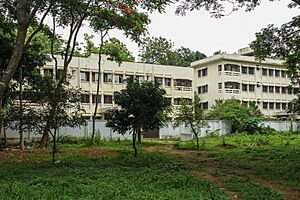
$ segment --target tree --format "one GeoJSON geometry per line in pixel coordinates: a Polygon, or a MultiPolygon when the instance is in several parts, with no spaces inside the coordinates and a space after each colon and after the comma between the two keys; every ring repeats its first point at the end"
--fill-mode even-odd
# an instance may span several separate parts
{"type": "Polygon", "coordinates": [[[67,126],[72,127],[80,126],[85,124],[85,120],[81,116],[82,109],[80,105],[80,90],[72,87],[67,79],[62,85],[58,87],[59,81],[48,75],[43,76],[37,72],[29,78],[29,86],[24,90],[24,94],[26,97],[26,103],[24,103],[22,112],[18,107],[14,106],[10,107],[9,113],[11,114],[11,119],[12,124],[10,128],[17,129],[21,122],[23,126],[23,130],[32,131],[40,133],[47,129],[52,137],[53,146],[52,153],[52,161],[55,162],[55,155],[57,148],[57,130],[61,127],[67,126]]]}
{"type": "Polygon", "coordinates": [[[182,102],[180,107],[176,113],[176,116],[174,120],[175,121],[174,126],[177,127],[182,124],[186,127],[190,127],[191,128],[193,133],[196,138],[197,144],[197,148],[199,148],[199,136],[198,136],[200,129],[206,126],[207,126],[207,122],[203,120],[205,119],[204,114],[201,103],[200,98],[195,94],[194,100],[193,102],[185,101],[182,102]]]}
{"type": "Polygon", "coordinates": [[[279,28],[273,26],[275,25],[270,25],[266,28],[262,29],[260,33],[256,33],[256,40],[251,43],[250,46],[254,51],[255,56],[260,60],[264,60],[266,58],[270,57],[272,58],[284,60],[284,64],[287,68],[290,75],[291,81],[295,84],[299,83],[299,76],[298,72],[300,68],[300,16],[296,16],[289,22],[283,25],[279,28]]]}
{"type": "Polygon", "coordinates": [[[229,99],[225,100],[216,100],[215,104],[211,107],[211,109],[207,115],[207,119],[223,120],[229,124],[232,128],[232,132],[246,132],[252,134],[258,131],[259,129],[259,125],[262,116],[261,113],[255,105],[255,103],[251,103],[249,107],[248,106],[243,104],[239,101],[235,99],[229,99]]]}
{"type": "Polygon", "coordinates": [[[288,113],[296,114],[299,115],[300,113],[300,96],[298,93],[297,98],[294,99],[288,103],[288,110],[287,108],[288,113]]]}
{"type": "MultiPolygon", "coordinates": [[[[215,0],[207,1],[209,0],[196,0],[192,1],[188,0],[178,0],[179,4],[176,10],[176,14],[185,15],[187,11],[199,10],[203,9],[210,12],[211,16],[219,18],[228,15],[229,15],[233,12],[240,10],[241,8],[245,8],[245,11],[251,11],[256,7],[260,5],[261,1],[245,0],[235,0],[231,1],[215,0]],[[230,8],[229,11],[225,11],[228,10],[228,9],[225,8],[230,8]]],[[[291,0],[291,3],[287,6],[292,7],[296,7],[300,5],[300,0],[291,0]]]]}
{"type": "Polygon", "coordinates": [[[167,115],[170,111],[170,107],[171,103],[166,97],[164,97],[166,93],[164,89],[160,88],[157,83],[149,82],[140,82],[132,79],[128,81],[126,89],[119,92],[114,92],[114,101],[120,107],[112,109],[108,111],[108,117],[106,125],[107,127],[111,127],[113,131],[115,131],[121,134],[125,134],[127,132],[132,132],[132,143],[135,153],[134,155],[137,156],[136,141],[136,137],[140,138],[142,130],[151,130],[156,129],[164,125],[168,119],[167,115]]]}
{"type": "Polygon", "coordinates": [[[102,49],[103,54],[110,56],[112,58],[108,58],[115,61],[120,64],[123,62],[134,62],[134,57],[133,57],[131,52],[126,48],[126,45],[119,40],[115,38],[110,38],[110,39],[104,42],[103,47],[103,51],[102,49]]]}
{"type": "Polygon", "coordinates": [[[45,18],[48,14],[53,4],[48,1],[40,0],[31,0],[33,1],[25,0],[17,0],[13,1],[9,0],[0,0],[0,15],[6,19],[11,21],[15,23],[16,29],[16,36],[13,42],[13,50],[9,56],[9,60],[0,78],[0,101],[3,101],[3,96],[11,80],[19,65],[23,55],[26,50],[30,44],[34,36],[41,30],[43,26],[43,22],[45,18]],[[38,25],[36,27],[31,34],[27,35],[28,33],[29,26],[34,23],[38,25]],[[42,16],[39,22],[37,22],[36,15],[41,14],[42,16]]]}
{"type": "Polygon", "coordinates": [[[170,65],[187,67],[190,66],[191,62],[205,58],[206,58],[205,54],[202,53],[198,51],[194,52],[187,48],[183,47],[179,48],[181,49],[174,50],[174,44],[172,41],[162,37],[155,38],[155,37],[149,38],[151,37],[148,37],[143,39],[142,43],[140,45],[140,51],[139,58],[140,56],[142,62],[150,63],[151,64],[170,65]]]}
{"type": "MultiPolygon", "coordinates": [[[[31,75],[32,71],[42,67],[49,58],[50,57],[46,54],[50,52],[49,48],[50,38],[44,33],[47,31],[47,27],[44,27],[40,33],[38,33],[28,46],[28,48],[24,52],[19,64],[17,68],[19,69],[22,68],[22,76],[20,81],[19,74],[20,70],[17,71],[12,78],[12,79],[16,81],[21,82],[26,79],[31,75]]],[[[10,59],[10,56],[14,50],[14,46],[13,42],[17,36],[16,35],[17,31],[14,24],[11,20],[7,19],[2,15],[0,13],[0,41],[1,47],[0,51],[1,55],[0,62],[0,69],[1,73],[4,73],[8,64],[10,59]]],[[[5,110],[1,113],[8,113],[6,108],[8,100],[7,97],[11,96],[12,93],[16,93],[16,89],[15,84],[11,82],[6,89],[3,95],[1,108],[5,110]]],[[[6,115],[2,115],[0,122],[0,134],[2,130],[5,131],[5,124],[7,125],[9,121],[7,120],[6,115]]],[[[20,148],[23,149],[24,147],[24,143],[22,133],[20,130],[20,148]]],[[[29,33],[33,32],[35,28],[29,27],[29,33]]]]}

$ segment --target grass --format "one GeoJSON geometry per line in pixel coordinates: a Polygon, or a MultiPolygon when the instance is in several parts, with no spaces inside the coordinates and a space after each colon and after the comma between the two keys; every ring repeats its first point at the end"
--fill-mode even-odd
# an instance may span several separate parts
{"type": "Polygon", "coordinates": [[[16,153],[7,158],[0,158],[0,199],[146,199],[230,199],[261,200],[266,199],[271,200],[296,199],[300,193],[300,134],[277,133],[269,135],[248,135],[240,134],[221,137],[208,137],[201,139],[201,150],[195,150],[195,141],[187,142],[181,142],[177,140],[165,141],[148,141],[139,146],[139,154],[137,158],[133,158],[131,141],[107,141],[97,140],[97,146],[91,146],[88,138],[77,139],[69,138],[61,140],[57,157],[61,162],[52,167],[50,151],[27,153],[16,153]],[[147,147],[155,147],[155,151],[150,152],[146,151],[147,147]],[[231,145],[226,148],[222,146],[224,142],[231,145]]]}
{"type": "MultiPolygon", "coordinates": [[[[126,154],[127,143],[115,148],[112,142],[110,147],[119,155],[115,156],[99,157],[83,155],[75,151],[72,145],[70,147],[64,146],[58,156],[62,162],[53,167],[50,163],[50,155],[40,154],[30,154],[24,157],[7,161],[0,164],[0,199],[107,199],[229,199],[226,195],[210,182],[193,177],[185,171],[185,164],[170,159],[159,153],[140,153],[139,157],[135,158],[126,154]]],[[[82,148],[79,150],[87,150],[87,148],[82,148]]]]}

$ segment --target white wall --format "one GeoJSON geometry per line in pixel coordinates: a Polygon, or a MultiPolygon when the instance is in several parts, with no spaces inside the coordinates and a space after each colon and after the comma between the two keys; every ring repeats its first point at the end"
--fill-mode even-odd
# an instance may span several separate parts
{"type": "MultiPolygon", "coordinates": [[[[178,127],[173,128],[172,124],[167,125],[169,126],[164,127],[159,130],[159,139],[177,138],[181,138],[183,140],[189,140],[193,138],[193,134],[189,127],[185,127],[182,125],[178,127]]],[[[223,135],[229,134],[231,131],[231,127],[226,124],[225,122],[217,120],[208,120],[208,127],[201,129],[200,133],[200,137],[203,137],[207,135],[211,132],[214,132],[214,134],[223,135]]],[[[105,126],[106,121],[102,120],[98,120],[100,121],[96,121],[96,133],[99,132],[102,139],[131,139],[131,135],[127,132],[125,135],[121,135],[113,131],[109,128],[105,126]]],[[[92,121],[88,121],[87,126],[83,126],[75,128],[65,127],[59,129],[59,135],[67,135],[77,137],[86,137],[91,136],[92,128],[92,121]]],[[[289,131],[291,130],[296,131],[300,129],[300,122],[282,121],[266,121],[261,124],[266,127],[271,126],[269,127],[273,128],[278,131],[289,131]]],[[[8,129],[6,132],[8,139],[18,139],[19,137],[18,131],[8,129]]],[[[39,134],[35,134],[31,132],[25,132],[24,136],[26,140],[30,140],[35,139],[42,136],[39,134]]],[[[4,137],[1,134],[0,139],[4,137]]]]}

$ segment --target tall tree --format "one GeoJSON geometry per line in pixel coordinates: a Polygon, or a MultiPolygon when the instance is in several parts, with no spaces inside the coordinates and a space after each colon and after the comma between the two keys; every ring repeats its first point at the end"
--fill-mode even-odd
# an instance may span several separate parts
{"type": "Polygon", "coordinates": [[[175,121],[174,126],[177,127],[182,124],[186,127],[192,128],[191,129],[193,133],[196,138],[197,146],[198,149],[199,147],[199,138],[198,134],[199,134],[201,128],[207,126],[207,122],[203,119],[205,119],[204,112],[202,108],[202,106],[200,98],[195,93],[194,101],[192,102],[187,101],[183,101],[180,107],[176,112],[176,116],[174,120],[175,121]]]}
{"type": "Polygon", "coordinates": [[[4,93],[8,86],[11,80],[19,65],[25,50],[27,49],[34,36],[41,30],[43,26],[43,22],[45,18],[48,14],[52,6],[52,1],[38,0],[13,0],[15,1],[7,0],[0,0],[0,11],[1,15],[15,23],[16,27],[16,36],[14,42],[13,40],[14,47],[9,57],[9,61],[0,77],[0,101],[2,101],[4,93]],[[30,35],[27,35],[29,26],[34,23],[38,24],[34,30],[30,35]],[[42,16],[39,22],[38,22],[36,17],[39,13],[42,16]]]}
{"type": "Polygon", "coordinates": [[[280,27],[275,27],[274,25],[270,25],[266,28],[262,29],[261,32],[256,33],[256,40],[251,43],[250,46],[254,51],[255,56],[260,60],[264,60],[264,59],[269,57],[283,60],[284,64],[287,68],[291,79],[294,84],[298,84],[300,80],[299,76],[300,62],[300,16],[296,16],[289,22],[284,24],[280,27]]]}
{"type": "Polygon", "coordinates": [[[191,62],[205,58],[206,58],[206,55],[198,51],[194,52],[188,48],[182,47],[178,49],[174,49],[174,44],[172,41],[162,37],[155,38],[155,37],[149,38],[151,37],[148,37],[143,39],[142,43],[140,45],[140,51],[139,58],[140,56],[142,62],[150,63],[151,64],[170,65],[187,67],[190,66],[191,62]]]}
{"type": "Polygon", "coordinates": [[[117,105],[119,105],[119,108],[109,110],[107,114],[108,114],[108,118],[106,126],[110,127],[115,131],[121,134],[125,134],[127,132],[132,132],[132,142],[135,153],[134,155],[137,156],[136,141],[136,137],[141,135],[141,130],[149,130],[156,129],[164,125],[164,124],[168,119],[167,114],[170,110],[171,103],[165,96],[166,93],[164,89],[160,88],[157,83],[149,82],[141,82],[131,79],[128,83],[126,89],[119,92],[114,92],[114,100],[117,105]]]}

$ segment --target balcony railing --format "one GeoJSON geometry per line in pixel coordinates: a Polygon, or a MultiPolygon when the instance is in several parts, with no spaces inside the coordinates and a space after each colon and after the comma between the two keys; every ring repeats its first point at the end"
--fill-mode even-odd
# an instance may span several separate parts
{"type": "Polygon", "coordinates": [[[225,88],[225,93],[234,94],[240,94],[240,89],[231,89],[225,88]]]}
{"type": "Polygon", "coordinates": [[[192,87],[178,86],[174,86],[174,90],[183,91],[192,91],[192,87]]]}
{"type": "Polygon", "coordinates": [[[224,71],[224,74],[228,76],[240,76],[241,73],[240,72],[232,71],[224,71]]]}

